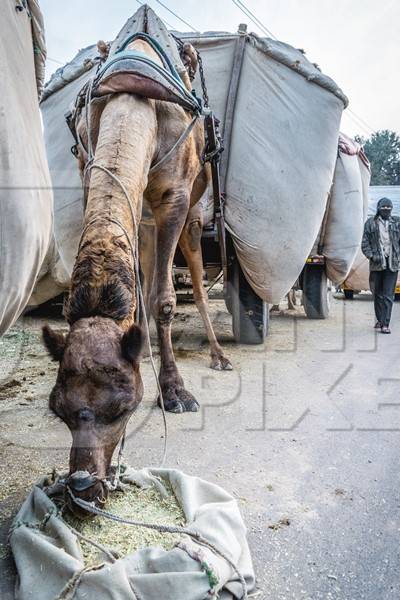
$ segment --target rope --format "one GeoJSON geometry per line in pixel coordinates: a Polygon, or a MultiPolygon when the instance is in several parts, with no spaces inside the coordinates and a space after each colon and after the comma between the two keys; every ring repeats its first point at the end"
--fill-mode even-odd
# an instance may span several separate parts
{"type": "MultiPolygon", "coordinates": [[[[88,228],[98,220],[104,219],[115,224],[123,231],[131,249],[134,264],[136,283],[137,300],[136,304],[137,316],[138,320],[140,316],[140,307],[143,312],[143,319],[146,337],[148,343],[151,365],[156,381],[162,411],[164,428],[164,448],[161,466],[164,466],[166,459],[168,447],[168,429],[163,396],[156,369],[151,344],[149,327],[144,299],[140,280],[139,259],[138,254],[133,245],[129,234],[124,226],[116,219],[100,216],[93,219],[85,225],[79,243],[79,249],[80,249],[83,238],[88,228]]],[[[103,171],[117,183],[121,189],[127,201],[129,207],[134,230],[136,250],[139,246],[138,233],[138,229],[135,210],[128,192],[122,181],[113,173],[107,168],[102,165],[94,163],[93,149],[91,131],[91,106],[92,92],[94,79],[91,79],[88,84],[85,96],[85,114],[88,142],[88,147],[87,151],[88,159],[84,169],[84,175],[83,179],[85,187],[88,173],[95,168],[103,171]]],[[[168,160],[177,149],[188,137],[192,131],[200,115],[196,114],[185,130],[172,147],[157,163],[150,168],[149,173],[152,173],[168,160]]],[[[119,480],[119,471],[120,459],[125,438],[125,433],[120,446],[117,473],[114,479],[113,486],[117,485],[119,480]]]]}
{"type": "MultiPolygon", "coordinates": [[[[152,351],[149,327],[144,299],[140,280],[139,263],[138,255],[134,248],[131,238],[125,227],[116,219],[108,217],[105,219],[114,223],[123,231],[129,244],[134,262],[136,284],[139,300],[138,307],[142,307],[143,318],[145,333],[149,348],[150,361],[156,381],[163,416],[164,430],[164,448],[161,466],[164,466],[166,459],[168,447],[168,429],[162,390],[159,381],[152,351]]],[[[89,165],[88,170],[96,168],[106,173],[119,185],[125,196],[129,206],[134,227],[134,231],[136,247],[138,249],[138,230],[135,212],[131,200],[124,184],[118,177],[107,168],[93,162],[89,165]]],[[[95,220],[92,220],[85,228],[92,224],[95,220]]]]}
{"type": "Polygon", "coordinates": [[[74,574],[67,583],[62,590],[55,600],[73,600],[73,599],[84,574],[87,572],[97,570],[103,567],[103,563],[102,565],[98,565],[84,568],[74,574]]]}
{"type": "Polygon", "coordinates": [[[247,591],[247,586],[243,576],[234,562],[221,550],[198,533],[192,531],[185,527],[160,525],[158,524],[145,523],[127,519],[111,513],[97,507],[93,504],[85,501],[75,496],[68,485],[67,490],[75,504],[79,506],[88,512],[123,524],[155,530],[161,533],[167,533],[184,535],[188,536],[199,544],[207,548],[225,560],[236,574],[241,584],[243,591],[242,600],[247,600],[248,596],[247,591]]]}
{"type": "Polygon", "coordinates": [[[91,544],[105,554],[110,561],[110,562],[115,563],[117,559],[112,552],[105,547],[91,539],[85,536],[74,528],[63,519],[62,519],[64,524],[69,528],[74,535],[81,539],[85,542],[91,544]]]}
{"type": "Polygon", "coordinates": [[[221,272],[214,280],[209,286],[206,290],[207,294],[209,294],[209,293],[222,277],[223,275],[223,271],[221,271],[221,272]]]}
{"type": "MultiPolygon", "coordinates": [[[[164,445],[161,466],[165,466],[168,448],[168,428],[163,395],[155,364],[151,343],[149,327],[146,310],[140,278],[138,247],[139,249],[138,229],[135,211],[131,199],[125,186],[121,180],[113,173],[108,169],[102,165],[94,163],[91,129],[91,102],[92,90],[94,79],[91,79],[87,88],[85,98],[87,136],[88,138],[88,161],[85,166],[84,173],[84,183],[88,173],[94,168],[101,170],[107,174],[119,185],[127,201],[129,207],[134,229],[135,243],[137,251],[135,251],[131,238],[125,227],[116,219],[101,217],[95,218],[86,224],[82,233],[79,244],[79,249],[84,235],[89,227],[97,220],[103,218],[116,224],[124,233],[130,247],[134,264],[137,298],[136,307],[138,319],[140,314],[140,307],[142,307],[145,332],[146,338],[148,343],[151,367],[156,381],[162,411],[164,430],[164,445]]],[[[178,141],[165,157],[150,170],[153,170],[168,158],[177,147],[179,143],[183,142],[190,133],[198,117],[196,115],[182,136],[178,140],[178,141]]],[[[113,482],[113,486],[117,486],[119,481],[120,469],[120,462],[125,441],[125,431],[124,433],[119,448],[117,472],[113,482]]]]}
{"type": "Polygon", "coordinates": [[[156,170],[165,162],[169,159],[174,152],[187,138],[190,134],[198,118],[198,115],[195,115],[190,123],[183,133],[169,151],[154,165],[150,168],[149,173],[153,173],[156,170]]]}

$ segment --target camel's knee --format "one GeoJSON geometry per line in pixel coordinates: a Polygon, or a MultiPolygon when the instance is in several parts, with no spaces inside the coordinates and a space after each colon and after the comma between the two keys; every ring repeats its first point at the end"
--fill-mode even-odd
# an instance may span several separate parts
{"type": "Polygon", "coordinates": [[[173,319],[175,312],[176,304],[176,300],[172,295],[164,298],[156,299],[154,305],[154,313],[157,320],[163,322],[167,322],[173,319]]]}

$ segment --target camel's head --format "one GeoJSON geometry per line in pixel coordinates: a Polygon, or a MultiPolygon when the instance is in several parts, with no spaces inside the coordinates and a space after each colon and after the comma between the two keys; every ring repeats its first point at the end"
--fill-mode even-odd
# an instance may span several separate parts
{"type": "MultiPolygon", "coordinates": [[[[60,363],[56,383],[50,395],[50,408],[70,429],[72,436],[69,472],[67,483],[74,496],[89,501],[94,501],[100,506],[106,501],[107,489],[104,483],[105,478],[110,475],[110,466],[113,453],[123,434],[129,418],[142,399],[143,386],[139,370],[139,359],[143,342],[141,329],[134,324],[125,333],[112,319],[100,317],[81,318],[75,322],[67,335],[57,333],[47,326],[42,329],[44,342],[53,359],[60,363]]],[[[85,517],[85,512],[75,505],[67,488],[67,501],[74,513],[85,517]]]]}

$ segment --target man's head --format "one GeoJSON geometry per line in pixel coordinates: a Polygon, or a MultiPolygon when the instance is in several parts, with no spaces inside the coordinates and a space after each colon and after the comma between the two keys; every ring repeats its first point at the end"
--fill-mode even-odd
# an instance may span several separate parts
{"type": "Polygon", "coordinates": [[[393,207],[392,201],[385,197],[379,200],[377,204],[377,213],[381,218],[386,220],[390,217],[393,207]]]}

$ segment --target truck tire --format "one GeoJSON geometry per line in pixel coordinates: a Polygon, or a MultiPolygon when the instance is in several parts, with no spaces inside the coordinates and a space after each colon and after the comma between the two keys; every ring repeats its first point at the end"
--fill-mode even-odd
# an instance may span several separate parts
{"type": "Polygon", "coordinates": [[[232,288],[232,284],[228,281],[224,282],[224,299],[226,307],[229,313],[232,315],[232,292],[233,292],[232,288]]]}
{"type": "Polygon", "coordinates": [[[349,300],[353,300],[354,298],[354,292],[353,290],[345,289],[343,291],[345,299],[349,300]]]}
{"type": "Polygon", "coordinates": [[[244,344],[262,344],[268,333],[269,319],[269,313],[268,306],[253,290],[244,275],[237,258],[234,259],[231,271],[231,279],[228,283],[229,308],[231,308],[233,334],[236,342],[244,344]]]}
{"type": "Polygon", "coordinates": [[[328,281],[327,278],[324,265],[310,265],[306,264],[304,268],[303,277],[303,303],[306,315],[311,319],[326,319],[329,315],[328,281]]]}

